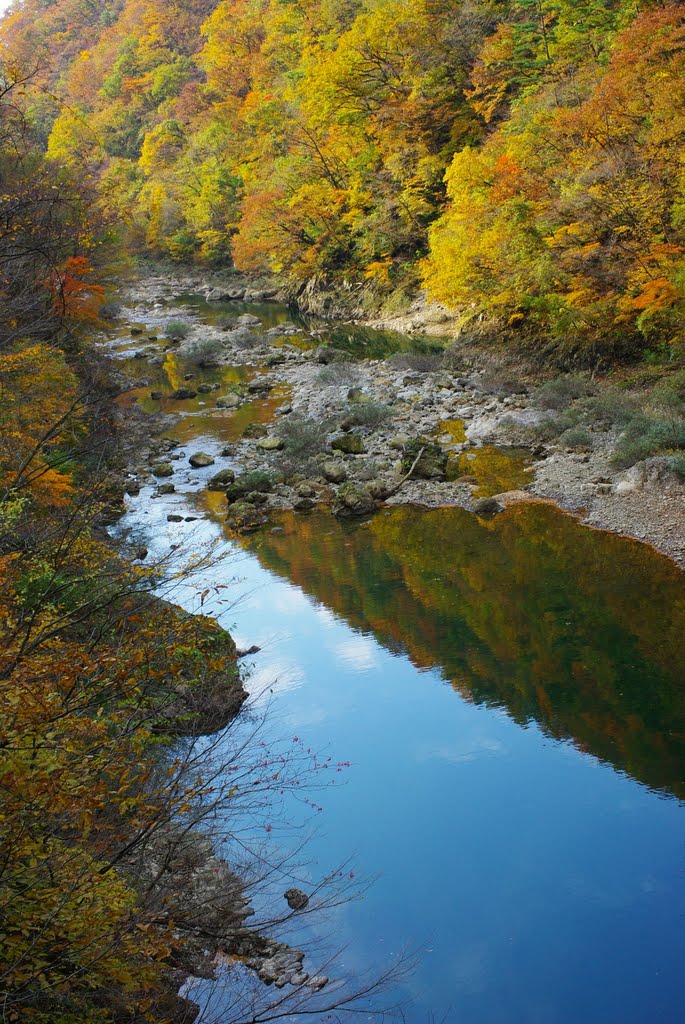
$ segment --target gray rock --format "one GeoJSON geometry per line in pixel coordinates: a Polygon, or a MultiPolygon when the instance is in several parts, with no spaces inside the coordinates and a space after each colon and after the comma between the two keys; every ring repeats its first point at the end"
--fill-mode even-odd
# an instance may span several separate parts
{"type": "Polygon", "coordinates": [[[265,521],[262,513],[252,504],[243,499],[235,502],[229,506],[227,514],[227,522],[230,527],[237,532],[244,533],[252,532],[260,527],[265,521]]]}
{"type": "Polygon", "coordinates": [[[172,482],[159,485],[156,492],[160,495],[167,495],[175,493],[175,486],[172,482]]]}
{"type": "Polygon", "coordinates": [[[182,522],[184,517],[180,515],[171,513],[167,515],[167,521],[177,523],[182,522]]]}
{"type": "Polygon", "coordinates": [[[154,476],[163,478],[172,476],[174,471],[172,465],[168,462],[160,462],[152,465],[152,472],[154,476]]]}
{"type": "Polygon", "coordinates": [[[219,409],[235,409],[239,407],[243,404],[242,398],[236,394],[232,393],[225,396],[218,398],[216,402],[216,407],[219,409]]]}
{"type": "Polygon", "coordinates": [[[309,980],[308,987],[313,991],[319,991],[325,987],[329,981],[329,977],[321,975],[317,975],[309,980]]]}
{"type": "Polygon", "coordinates": [[[399,451],[403,450],[405,446],[409,443],[410,437],[406,434],[399,434],[390,440],[389,445],[391,449],[399,451]]]}
{"type": "Polygon", "coordinates": [[[340,518],[348,518],[370,514],[375,510],[376,504],[369,490],[363,486],[348,482],[341,485],[337,493],[334,508],[334,514],[340,518]]]}
{"type": "Polygon", "coordinates": [[[286,444],[282,438],[275,436],[268,436],[258,441],[256,445],[257,448],[263,451],[269,452],[274,451],[279,451],[283,449],[286,444]]]}
{"type": "Polygon", "coordinates": [[[245,500],[254,505],[262,505],[268,502],[268,495],[261,491],[250,491],[245,496],[245,500]]]}
{"type": "Polygon", "coordinates": [[[346,454],[364,454],[366,450],[362,438],[357,434],[353,433],[349,433],[338,436],[331,443],[331,448],[346,454]]]}
{"type": "Polygon", "coordinates": [[[197,452],[190,456],[189,461],[190,465],[194,468],[205,468],[214,464],[216,459],[204,452],[197,452]]]}
{"type": "Polygon", "coordinates": [[[223,490],[235,481],[235,474],[233,470],[229,469],[224,469],[210,478],[208,485],[208,490],[217,491],[223,490]]]}
{"type": "Polygon", "coordinates": [[[329,482],[335,484],[339,484],[344,483],[347,478],[347,471],[342,463],[337,461],[328,461],[323,464],[321,472],[323,477],[329,482]]]}
{"type": "Polygon", "coordinates": [[[473,510],[478,516],[486,517],[494,515],[504,510],[504,507],[495,498],[489,497],[488,497],[477,500],[474,505],[473,510]]]}
{"type": "Polygon", "coordinates": [[[402,457],[402,469],[405,474],[412,470],[412,477],[422,479],[445,479],[448,455],[439,445],[419,437],[411,440],[404,446],[402,457]]]}

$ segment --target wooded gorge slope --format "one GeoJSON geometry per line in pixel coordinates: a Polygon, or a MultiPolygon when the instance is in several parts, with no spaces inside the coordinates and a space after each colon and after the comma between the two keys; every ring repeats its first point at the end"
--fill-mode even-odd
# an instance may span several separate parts
{"type": "Polygon", "coordinates": [[[1,31],[12,64],[38,70],[29,104],[50,156],[97,177],[103,201],[117,209],[138,246],[152,252],[282,275],[291,281],[371,282],[374,299],[396,308],[420,281],[435,298],[461,311],[463,319],[566,356],[629,355],[682,342],[684,207],[683,191],[685,16],[679,4],[608,0],[234,0],[166,3],[161,0],[110,0],[96,7],[77,0],[17,0],[1,31]]]}

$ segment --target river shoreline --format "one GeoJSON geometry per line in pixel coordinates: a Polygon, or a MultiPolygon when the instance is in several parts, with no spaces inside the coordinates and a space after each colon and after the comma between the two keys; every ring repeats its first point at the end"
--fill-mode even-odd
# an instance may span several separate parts
{"type": "MultiPolygon", "coordinates": [[[[550,415],[535,402],[535,380],[524,370],[518,383],[510,371],[504,386],[493,387],[491,371],[477,369],[478,351],[470,353],[457,369],[412,367],[411,360],[353,359],[317,343],[321,328],[304,329],[293,323],[265,330],[258,317],[242,314],[228,330],[188,317],[188,308],[174,301],[181,294],[244,295],[242,288],[219,291],[203,274],[144,273],[124,292],[120,321],[156,323],[161,332],[169,319],[188,319],[191,331],[173,347],[176,354],[192,361],[200,349],[212,352],[203,362],[213,366],[248,365],[257,369],[247,389],[229,396],[223,417],[250,401],[270,397],[273,407],[272,422],[254,429],[229,447],[230,464],[242,471],[266,471],[280,480],[260,507],[254,523],[263,521],[264,506],[303,511],[320,504],[337,506],[341,514],[366,513],[381,500],[388,504],[453,505],[487,513],[497,511],[495,504],[479,505],[477,482],[463,472],[454,479],[405,477],[401,452],[407,441],[426,439],[453,460],[474,458],[488,445],[504,451],[529,446],[532,456],[527,483],[486,495],[502,507],[519,501],[548,500],[579,517],[585,524],[645,542],[685,567],[685,487],[663,458],[648,459],[627,470],[617,468],[612,459],[618,431],[595,429],[590,444],[568,446],[555,440],[532,444],[531,435],[550,415]],[[288,480],[281,479],[284,455],[279,436],[287,419],[324,422],[337,452],[327,445],[288,469],[288,480]],[[389,411],[388,422],[365,423],[371,416],[362,406],[389,411]],[[355,491],[342,511],[337,500],[341,485],[355,491]],[[350,438],[359,436],[362,451],[345,451],[350,438]],[[362,420],[354,423],[356,399],[362,420]],[[307,337],[311,348],[296,344],[307,337]],[[339,425],[345,411],[351,418],[339,425]],[[328,421],[337,412],[339,422],[328,421]]],[[[250,301],[274,301],[278,295],[254,288],[247,296],[250,301]]],[[[146,345],[138,355],[151,362],[160,361],[160,348],[146,345]]],[[[157,446],[153,457],[158,458],[164,446],[157,446]]]]}

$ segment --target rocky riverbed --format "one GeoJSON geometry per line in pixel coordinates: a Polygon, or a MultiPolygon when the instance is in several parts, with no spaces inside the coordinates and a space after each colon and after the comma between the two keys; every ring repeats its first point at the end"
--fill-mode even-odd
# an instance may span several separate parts
{"type": "MultiPolygon", "coordinates": [[[[270,509],[293,509],[304,513],[323,503],[341,517],[369,514],[385,504],[457,505],[487,516],[516,501],[550,500],[578,514],[587,524],[647,541],[681,564],[685,564],[685,488],[666,457],[648,459],[628,469],[619,469],[612,458],[619,433],[600,422],[576,437],[544,439],[550,411],[538,402],[536,383],[527,378],[496,382],[458,347],[442,357],[405,347],[380,358],[361,358],[330,339],[324,322],[295,320],[270,324],[259,311],[264,303],[282,299],[274,289],[237,282],[222,286],[197,275],[146,274],[129,287],[119,318],[120,325],[141,324],[132,338],[140,392],[147,387],[146,366],[158,368],[171,358],[186,371],[165,389],[148,388],[162,415],[183,414],[186,402],[199,401],[220,437],[225,424],[240,413],[246,423],[241,433],[213,451],[201,451],[188,437],[156,440],[134,468],[127,485],[134,489],[153,476],[161,489],[173,489],[179,474],[226,495],[225,517],[235,530],[251,530],[265,522],[270,509]],[[198,315],[191,303],[178,304],[177,297],[186,294],[236,309],[214,319],[198,315]],[[213,369],[220,378],[223,368],[245,371],[232,383],[200,379],[213,369]],[[263,415],[249,416],[255,405],[263,415]]],[[[417,310],[412,329],[416,336],[446,320],[439,311],[417,310]]]]}

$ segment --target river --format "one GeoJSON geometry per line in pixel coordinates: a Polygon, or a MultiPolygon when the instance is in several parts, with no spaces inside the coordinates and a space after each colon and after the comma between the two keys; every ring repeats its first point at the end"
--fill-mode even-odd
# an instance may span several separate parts
{"type": "MultiPolygon", "coordinates": [[[[131,499],[119,530],[146,543],[152,557],[191,555],[214,543],[213,564],[204,577],[178,591],[180,602],[199,609],[199,591],[220,585],[203,603],[233,633],[240,648],[258,644],[247,681],[255,706],[244,727],[268,704],[263,737],[296,740],[343,768],[331,786],[310,796],[313,807],[287,796],[282,823],[314,823],[296,882],[303,889],[350,857],[345,874],[374,881],[361,896],[288,933],[289,941],[341,947],[338,971],[381,970],[408,949],[418,953],[416,969],[377,1002],[401,1001],[408,1024],[446,1020],[471,1024],[637,1024],[682,1021],[684,1003],[685,813],[685,580],[677,567],[645,545],[589,529],[549,504],[516,505],[489,521],[460,509],[392,508],[362,522],[342,523],[326,513],[279,513],[258,533],[238,540],[224,530],[221,495],[203,489],[211,470],[192,470],[183,459],[174,477],[176,493],[155,498],[152,483],[131,499]],[[168,522],[170,512],[193,520],[168,522]]],[[[220,416],[196,399],[173,406],[182,416],[170,433],[184,444],[216,455],[250,420],[269,421],[278,396],[220,416]]],[[[275,860],[294,838],[278,822],[254,823],[275,860]]],[[[158,375],[171,391],[184,371],[169,357],[158,375]]],[[[168,405],[148,399],[149,387],[131,396],[153,412],[168,405]]]]}

